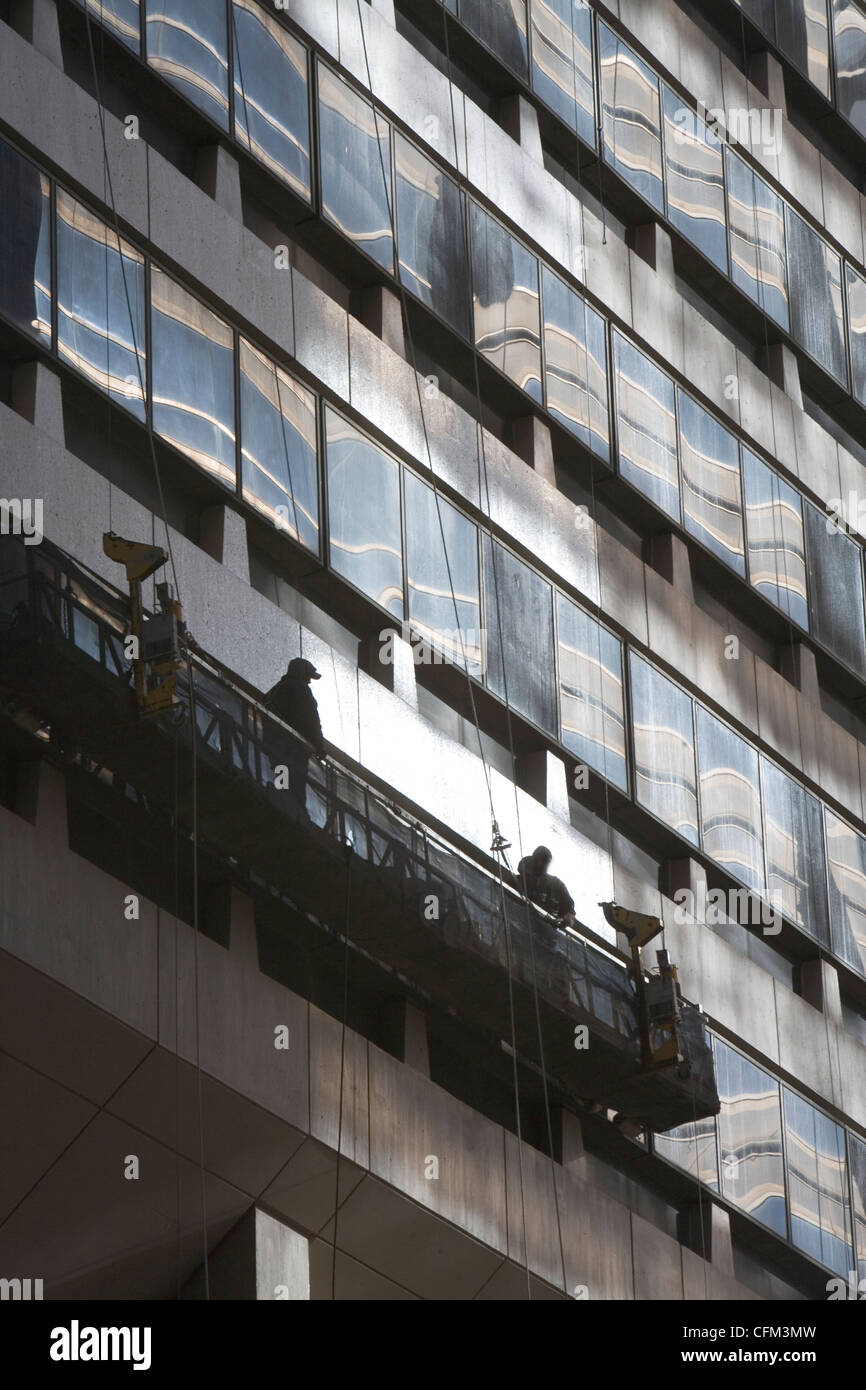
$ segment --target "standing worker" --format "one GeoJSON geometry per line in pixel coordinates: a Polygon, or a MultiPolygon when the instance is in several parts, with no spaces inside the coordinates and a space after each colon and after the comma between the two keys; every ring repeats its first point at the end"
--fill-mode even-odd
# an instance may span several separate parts
{"type": "MultiPolygon", "coordinates": [[[[309,660],[297,657],[290,661],[286,673],[265,696],[264,705],[289,725],[313,747],[317,758],[324,759],[326,752],[317,703],[309,683],[322,677],[309,660]]],[[[297,800],[302,811],[306,814],[306,792],[308,765],[308,752],[304,746],[293,741],[288,753],[289,789],[297,800]]]]}
{"type": "Polygon", "coordinates": [[[540,845],[529,855],[520,860],[517,872],[518,886],[532,902],[555,917],[561,926],[575,926],[574,902],[563,881],[548,872],[552,859],[552,853],[546,846],[540,845]]]}

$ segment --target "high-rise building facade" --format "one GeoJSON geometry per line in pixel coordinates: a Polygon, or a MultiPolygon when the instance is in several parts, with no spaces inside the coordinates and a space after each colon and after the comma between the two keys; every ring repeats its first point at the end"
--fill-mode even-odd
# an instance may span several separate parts
{"type": "Polygon", "coordinates": [[[866,1275],[866,14],[857,0],[0,0],[0,1092],[9,1141],[0,1146],[0,1271],[5,1296],[46,1298],[820,1300],[866,1275]]]}

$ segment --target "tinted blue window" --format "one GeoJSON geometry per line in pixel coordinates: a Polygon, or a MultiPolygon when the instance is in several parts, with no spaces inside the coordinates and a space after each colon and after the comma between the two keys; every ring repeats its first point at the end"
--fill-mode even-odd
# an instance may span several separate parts
{"type": "Polygon", "coordinates": [[[316,407],[315,396],[242,338],[240,345],[241,435],[242,484],[245,499],[262,512],[274,526],[317,553],[319,548],[316,407]]]}
{"type": "Polygon", "coordinates": [[[228,78],[226,10],[223,3],[212,0],[146,0],[146,36],[148,63],[211,119],[224,128],[228,128],[228,78]]]}
{"type": "Polygon", "coordinates": [[[286,29],[255,0],[234,0],[232,7],[234,52],[235,133],[238,140],[267,166],[269,170],[307,198],[310,192],[309,124],[306,50],[286,29]]]}

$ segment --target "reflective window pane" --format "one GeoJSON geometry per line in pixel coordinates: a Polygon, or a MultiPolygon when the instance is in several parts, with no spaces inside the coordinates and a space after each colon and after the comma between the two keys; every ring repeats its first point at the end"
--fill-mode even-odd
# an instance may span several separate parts
{"type": "Polygon", "coordinates": [[[851,266],[846,264],[848,300],[848,310],[852,372],[852,388],[855,395],[862,404],[866,405],[866,280],[855,271],[851,266]]]}
{"type": "Polygon", "coordinates": [[[524,246],[472,201],[470,209],[475,344],[479,351],[537,401],[541,402],[540,324],[538,261],[524,246]]]}
{"type": "Polygon", "coordinates": [[[697,734],[701,805],[701,839],[705,851],[733,877],[758,893],[764,895],[764,880],[759,771],[757,753],[732,730],[698,705],[697,710],[697,734]]]}
{"type": "Polygon", "coordinates": [[[776,0],[777,42],[783,51],[809,80],[826,96],[830,95],[829,36],[826,0],[776,0]]]}
{"type": "Polygon", "coordinates": [[[555,736],[558,729],[556,703],[552,589],[545,580],[497,543],[485,536],[483,541],[485,616],[488,658],[488,683],[491,689],[519,713],[555,736]]]}
{"type": "Polygon", "coordinates": [[[739,447],[734,435],[684,392],[678,391],[684,520],[686,529],[738,574],[745,576],[745,565],[739,447]]]}
{"type": "Polygon", "coordinates": [[[833,16],[836,71],[836,93],[838,110],[866,137],[866,12],[852,0],[833,0],[833,16]]]}
{"type": "Polygon", "coordinates": [[[48,345],[51,337],[51,217],[49,180],[28,160],[0,139],[0,225],[3,237],[3,253],[0,257],[0,311],[21,330],[48,345]]]}
{"type": "Polygon", "coordinates": [[[664,208],[659,84],[656,75],[604,23],[599,23],[599,54],[603,108],[603,137],[605,159],[660,213],[664,208]]]}
{"type": "Polygon", "coordinates": [[[781,1110],[778,1081],[720,1040],[714,1038],[714,1049],[721,1109],[719,1117],[719,1144],[723,1195],[751,1216],[783,1237],[787,1235],[782,1140],[781,1110]]]}
{"type": "Polygon", "coordinates": [[[858,1279],[866,1278],[866,1142],[849,1132],[848,1137],[850,1162],[853,1192],[858,1264],[858,1279]]]}
{"type": "Polygon", "coordinates": [[[718,138],[696,114],[669,88],[663,87],[663,99],[665,126],[665,176],[668,216],[672,223],[715,264],[726,274],[728,266],[722,145],[718,138]]]}
{"type": "Polygon", "coordinates": [[[789,323],[784,207],[782,201],[759,176],[727,147],[725,154],[728,196],[728,217],[732,279],[768,316],[787,330],[789,323]]]}
{"type": "Polygon", "coordinates": [[[714,1190],[718,1190],[718,1168],[716,1142],[716,1119],[711,1115],[696,1122],[688,1122],[662,1134],[653,1134],[652,1141],[654,1152],[677,1166],[714,1190]]]}
{"type": "Polygon", "coordinates": [[[866,630],[864,626],[864,611],[862,557],[861,547],[833,524],[825,514],[806,501],[805,512],[812,630],[816,638],[856,671],[866,673],[866,630]]]}
{"type": "Polygon", "coordinates": [[[125,241],[119,243],[115,232],[100,219],[60,189],[57,194],[58,328],[58,351],[63,358],[140,419],[145,419],[144,391],[146,386],[145,339],[145,258],[125,241]]]}
{"type": "Polygon", "coordinates": [[[693,844],[698,845],[697,800],[692,704],[690,697],[642,659],[630,653],[631,702],[635,759],[635,793],[637,801],[677,833],[693,844]]]}
{"type": "Polygon", "coordinates": [[[242,338],[240,345],[241,457],[243,497],[265,515],[274,526],[317,553],[319,548],[316,407],[315,396],[242,338]]]}
{"type": "Polygon", "coordinates": [[[626,759],[623,693],[622,648],[618,639],[587,613],[560,594],[557,601],[557,629],[561,738],[563,743],[578,759],[625,791],[629,787],[626,759]]]}
{"type": "Polygon", "coordinates": [[[100,23],[136,53],[140,51],[140,15],[139,0],[85,0],[87,7],[100,23]]]}
{"type": "Polygon", "coordinates": [[[480,591],[477,528],[454,507],[409,471],[404,471],[409,617],[411,625],[438,652],[476,676],[481,674],[486,660],[480,620],[480,591]]]}
{"type": "Polygon", "coordinates": [[[224,128],[228,127],[228,83],[226,10],[224,5],[210,0],[146,0],[146,38],[148,63],[206,115],[224,128]]]}
{"type": "Polygon", "coordinates": [[[605,461],[609,460],[609,432],[607,398],[607,359],[605,322],[585,301],[543,265],[542,270],[543,290],[545,378],[548,410],[605,461]]]}
{"type": "Polygon", "coordinates": [[[801,496],[776,473],[744,447],[742,451],[743,482],[750,583],[802,629],[808,630],[805,548],[801,496]]]}
{"type": "Polygon", "coordinates": [[[460,17],[465,25],[485,43],[505,65],[524,78],[528,76],[527,24],[527,0],[460,0],[460,17]]]}
{"type": "Polygon", "coordinates": [[[469,330],[468,280],[466,234],[463,198],[456,184],[399,133],[395,133],[395,149],[398,252],[400,276],[405,286],[466,337],[469,330]]]}
{"type": "Polygon", "coordinates": [[[821,804],[800,785],[766,759],[762,757],[764,824],[769,902],[772,907],[825,945],[829,944],[821,804]]]}
{"type": "Polygon", "coordinates": [[[840,382],[847,381],[841,259],[806,222],[786,206],[786,228],[788,248],[791,301],[791,331],[796,340],[829,372],[840,382]]]}
{"type": "Polygon", "coordinates": [[[393,271],[393,242],[391,228],[391,165],[389,124],[371,105],[321,64],[318,69],[322,208],[324,215],[361,249],[389,271],[393,271]]]}
{"type": "Polygon", "coordinates": [[[825,807],[826,850],[830,891],[830,911],[832,950],[854,969],[866,977],[866,839],[825,807]]]}
{"type": "Polygon", "coordinates": [[[589,144],[595,145],[595,124],[591,10],[584,0],[532,0],[531,9],[532,36],[532,85],[537,94],[573,129],[589,144]]]}
{"type": "Polygon", "coordinates": [[[327,414],[327,470],[331,568],[401,620],[404,612],[399,465],[370,440],[329,408],[327,414]]]}
{"type": "Polygon", "coordinates": [[[796,1246],[842,1275],[846,1275],[852,1267],[851,1218],[848,1190],[845,1132],[838,1124],[804,1100],[783,1087],[789,1200],[791,1211],[791,1238],[796,1246]]]}
{"type": "Polygon", "coordinates": [[[679,520],[680,514],[675,393],[673,382],[640,351],[615,332],[614,341],[615,380],[620,473],[669,516],[679,520]]]}
{"type": "Polygon", "coordinates": [[[162,271],[151,269],[152,396],[154,430],[228,486],[235,487],[234,378],[232,329],[162,271]]]}
{"type": "Polygon", "coordinates": [[[306,197],[310,195],[309,125],[306,50],[286,29],[255,0],[234,0],[232,7],[236,138],[276,175],[306,197]]]}

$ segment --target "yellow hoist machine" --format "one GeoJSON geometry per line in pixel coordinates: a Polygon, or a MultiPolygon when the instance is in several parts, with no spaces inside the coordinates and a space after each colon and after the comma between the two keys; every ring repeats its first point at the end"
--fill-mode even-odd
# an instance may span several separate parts
{"type": "Polygon", "coordinates": [[[103,534],[103,549],[106,556],[124,566],[129,587],[131,612],[131,637],[135,639],[132,655],[135,698],[138,712],[145,717],[162,713],[179,703],[175,692],[176,674],[182,664],[181,639],[184,632],[181,606],[168,582],[155,585],[159,612],[145,617],[142,601],[142,583],[169,561],[168,552],[158,546],[126,540],[112,532],[103,534]],[[155,682],[148,681],[148,671],[155,682]]]}

